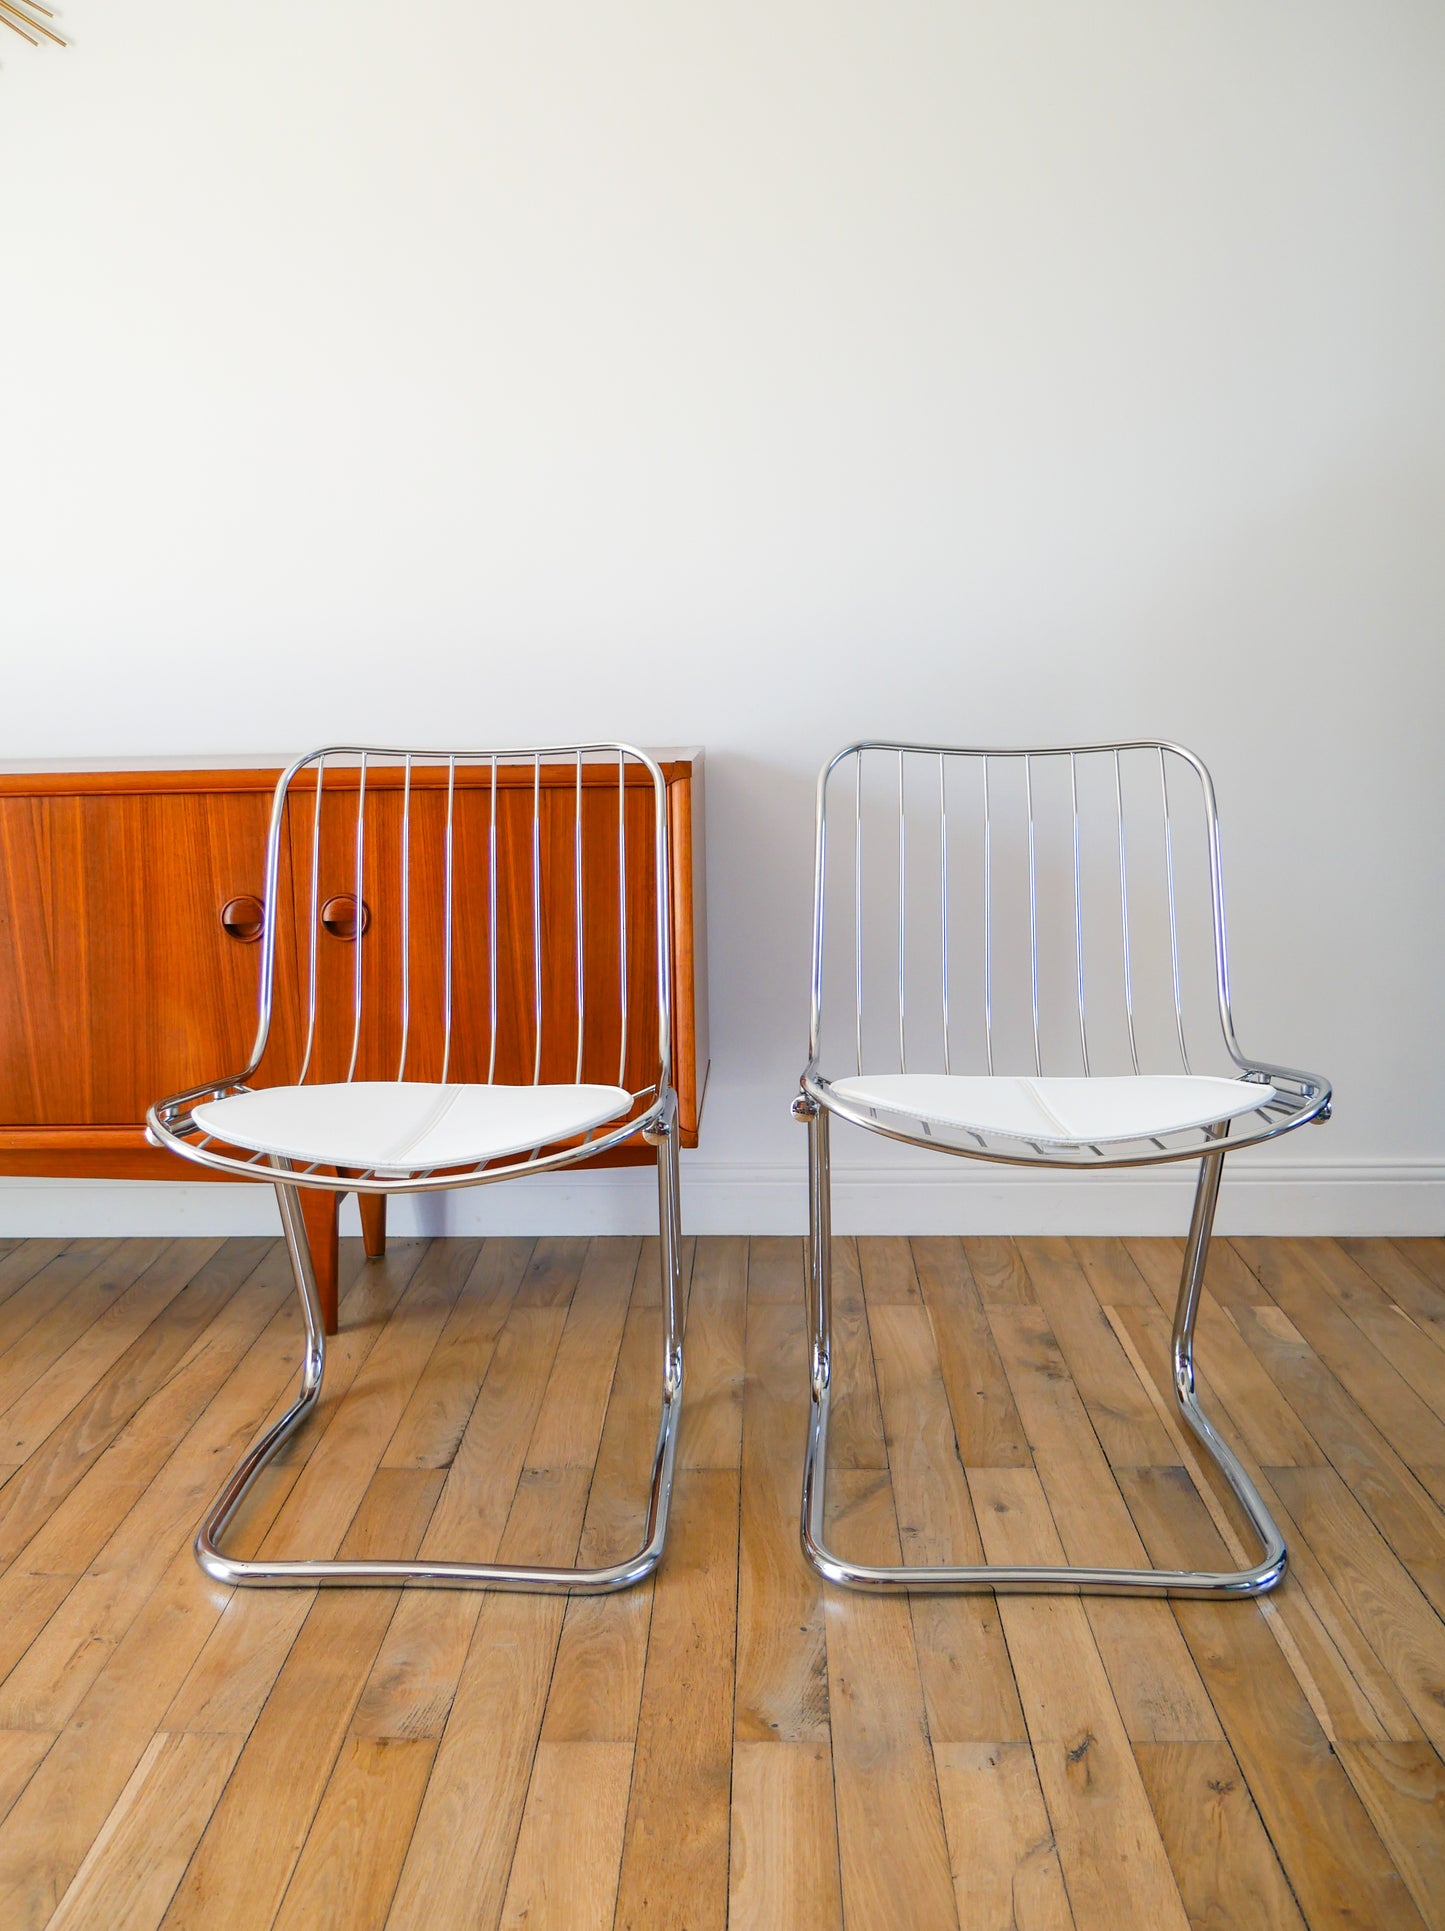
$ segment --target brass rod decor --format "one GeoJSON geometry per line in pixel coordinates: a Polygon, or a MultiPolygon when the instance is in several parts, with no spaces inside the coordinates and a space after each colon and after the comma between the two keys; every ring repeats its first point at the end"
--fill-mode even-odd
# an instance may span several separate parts
{"type": "Polygon", "coordinates": [[[23,6],[16,0],[0,0],[0,21],[34,46],[40,46],[38,35],[61,47],[67,44],[62,38],[34,16],[38,13],[49,19],[55,18],[53,11],[36,0],[24,0],[23,6]]]}

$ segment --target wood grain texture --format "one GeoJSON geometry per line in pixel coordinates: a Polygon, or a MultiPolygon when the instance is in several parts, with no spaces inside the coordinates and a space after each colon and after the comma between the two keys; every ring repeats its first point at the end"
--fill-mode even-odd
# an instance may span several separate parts
{"type": "MultiPolygon", "coordinates": [[[[873,1930],[930,1931],[956,1923],[953,1885],[916,1646],[907,1599],[895,1595],[876,1599],[830,1591],[825,1610],[839,1853],[846,1922],[873,1930]]],[[[849,1470],[835,1476],[839,1532],[863,1560],[897,1562],[901,1556],[891,1489],[886,1477],[875,1471],[849,1470]]]]}
{"type": "MultiPolygon", "coordinates": [[[[1401,1877],[1334,1754],[1303,1691],[1271,1637],[1259,1608],[1250,1604],[1240,1616],[1223,1618],[1215,1605],[1178,1600],[1173,1608],[1270,1836],[1311,1926],[1416,1925],[1421,1921],[1401,1877]]],[[[1212,1545],[1217,1560],[1226,1553],[1202,1517],[1202,1508],[1177,1478],[1162,1473],[1126,1482],[1132,1509],[1154,1561],[1178,1560],[1185,1546],[1212,1545]]]]}
{"type": "Polygon", "coordinates": [[[156,1735],[105,1823],[50,1922],[56,1931],[78,1931],[101,1922],[120,1931],[148,1931],[164,1912],[187,1865],[194,1842],[219,1799],[240,1748],[238,1739],[207,1735],[156,1735]]]}
{"type": "Polygon", "coordinates": [[[502,1925],[522,1931],[609,1931],[613,1920],[633,1758],[632,1743],[542,1742],[538,1746],[501,1918],[502,1925]]]}
{"type": "Polygon", "coordinates": [[[841,1898],[831,1759],[827,1747],[819,1743],[739,1743],[734,1752],[731,1803],[731,1847],[728,1922],[731,1931],[772,1931],[786,1925],[793,1931],[830,1931],[841,1922],[841,1898]]]}
{"type": "MultiPolygon", "coordinates": [[[[1075,1919],[1080,1929],[1130,1922],[1187,1931],[1188,1922],[1083,1603],[1063,1597],[1011,1597],[1000,1599],[1000,1613],[1075,1919]]],[[[971,1477],[985,1550],[990,1561],[1061,1562],[1065,1557],[1038,1477],[1030,1470],[987,1470],[971,1477]]]]}
{"type": "Polygon", "coordinates": [[[1006,1741],[994,1743],[953,1743],[936,1746],[940,1793],[952,1864],[960,1931],[1074,1931],[1075,1922],[1063,1881],[1055,1839],[1039,1785],[1033,1751],[1026,1742],[1006,1741]]]}
{"type": "Polygon", "coordinates": [[[1336,1751],[1423,1918],[1433,1931],[1445,1924],[1445,1768],[1438,1751],[1421,1742],[1354,1742],[1336,1745],[1336,1751]]]}
{"type": "Polygon", "coordinates": [[[305,1931],[324,1923],[344,1924],[351,1931],[369,1931],[384,1924],[435,1755],[435,1742],[429,1738],[371,1738],[351,1735],[344,1742],[275,1923],[278,1931],[305,1931]]]}
{"type": "MultiPolygon", "coordinates": [[[[688,1403],[669,1550],[655,1579],[617,1598],[548,1599],[454,1591],[225,1592],[199,1574],[189,1538],[223,1471],[292,1396],[301,1327],[279,1242],[0,1244],[0,1531],[22,1539],[0,1577],[0,1922],[7,1926],[464,1926],[652,1926],[1119,1931],[1125,1925],[1371,1931],[1445,1924],[1441,1513],[1428,1487],[1432,1375],[1394,1345],[1440,1352],[1429,1314],[1445,1297],[1445,1245],[1248,1242],[1216,1252],[1199,1327],[1202,1386],[1292,1542],[1288,1581],[1265,1604],[863,1596],[823,1586],[798,1552],[798,1479],[807,1410],[800,1242],[689,1241],[688,1403]],[[1375,1362],[1343,1372],[1351,1335],[1375,1362]],[[1405,1389],[1398,1442],[1386,1389],[1405,1389]]],[[[1169,1392],[1167,1340],[1180,1243],[1073,1240],[1059,1247],[972,1240],[838,1244],[840,1430],[829,1495],[830,1535],[865,1558],[926,1560],[959,1551],[1219,1563],[1238,1528],[1196,1488],[1169,1392]]],[[[638,1545],[657,1423],[661,1335],[655,1240],[395,1241],[380,1261],[340,1243],[341,1320],[320,1412],[259,1487],[231,1534],[243,1549],[403,1548],[600,1562],[638,1545]]]]}
{"type": "Polygon", "coordinates": [[[739,1481],[735,1467],[686,1468],[677,1477],[667,1590],[655,1589],[615,1921],[619,1931],[663,1924],[685,1924],[700,1931],[726,1924],[728,1892],[729,1797],[733,1744],[734,1661],[739,1481]]]}
{"type": "Polygon", "coordinates": [[[1302,1931],[1303,1919],[1229,1746],[1221,1740],[1135,1744],[1139,1767],[1191,1924],[1251,1926],[1261,1931],[1302,1931]]]}

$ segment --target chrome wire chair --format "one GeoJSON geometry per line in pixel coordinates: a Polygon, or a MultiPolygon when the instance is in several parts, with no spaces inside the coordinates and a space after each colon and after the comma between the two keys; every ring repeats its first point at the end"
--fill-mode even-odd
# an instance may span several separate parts
{"type": "Polygon", "coordinates": [[[306,1345],[295,1403],[249,1449],[202,1523],[194,1544],[202,1569],[222,1584],[483,1586],[533,1591],[610,1592],[643,1580],[660,1561],[667,1527],[683,1381],[677,1107],[672,1081],[667,807],[664,774],[645,752],[614,743],[440,753],[337,745],[298,758],[278,780],[266,851],[258,1032],[245,1069],[160,1102],[148,1112],[148,1136],[190,1162],[253,1181],[271,1170],[304,1316],[306,1345]],[[643,1543],[633,1556],[604,1566],[575,1568],[445,1560],[245,1560],[223,1553],[220,1542],[253,1482],[318,1403],[325,1369],[325,1334],[300,1205],[300,1186],[363,1194],[432,1193],[561,1169],[640,1137],[657,1150],[663,1314],[660,1412],[643,1543]],[[322,879],[350,888],[328,899],[322,879]]]}
{"type": "Polygon", "coordinates": [[[1210,1597],[1250,1596],[1274,1588],[1286,1570],[1286,1544],[1246,1471],[1200,1407],[1194,1386],[1193,1337],[1225,1153],[1328,1118],[1332,1091],[1324,1078],[1248,1058],[1237,1044],[1232,1016],[1217,808],[1210,776],[1198,757],[1176,745],[1152,741],[1056,748],[991,750],[883,742],[850,744],[826,764],[818,780],[809,1059],[792,1112],[809,1127],[811,1422],[805,1458],[801,1532],[806,1555],[827,1580],[871,1590],[1082,1591],[1210,1597]],[[1179,1413],[1247,1516],[1263,1550],[1255,1566],[1231,1572],[1029,1565],[860,1565],[825,1545],[825,1481],[832,1379],[830,1122],[833,1117],[908,1145],[979,1160],[1076,1172],[1198,1160],[1199,1174],[1172,1332],[1172,1381],[1179,1413]],[[1176,821],[1187,806],[1193,835],[1176,821]]]}

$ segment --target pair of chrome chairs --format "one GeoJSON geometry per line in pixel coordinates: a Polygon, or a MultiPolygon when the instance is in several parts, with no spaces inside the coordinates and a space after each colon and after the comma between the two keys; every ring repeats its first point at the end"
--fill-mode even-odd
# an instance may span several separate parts
{"type": "MultiPolygon", "coordinates": [[[[810,1399],[801,1528],[805,1554],[828,1580],[868,1590],[1053,1590],[1244,1597],[1273,1588],[1285,1571],[1285,1543],[1252,1482],[1196,1400],[1192,1342],[1225,1154],[1329,1117],[1326,1080],[1244,1056],[1233,1029],[1216,800],[1207,770],[1194,754],[1161,741],[1008,751],[867,741],[839,751],[818,778],[809,1056],[793,1111],[809,1130],[808,1330],[810,1399]],[[1173,1328],[1171,1373],[1179,1413],[1249,1520],[1263,1552],[1253,1567],[1229,1572],[1024,1565],[858,1565],[824,1543],[827,1441],[832,1390],[830,1122],[834,1118],[908,1146],[976,1160],[1073,1172],[1197,1161],[1199,1172],[1173,1328]]],[[[297,1399],[246,1453],[197,1532],[197,1559],[218,1582],[256,1585],[423,1585],[604,1592],[635,1584],[656,1569],[666,1538],[683,1384],[677,1103],[672,1082],[668,819],[664,774],[648,754],[620,742],[447,753],[336,746],[299,758],[278,781],[267,840],[257,1036],[245,1069],[156,1104],[147,1118],[152,1140],[209,1169],[273,1182],[306,1324],[297,1399]],[[252,1484],[320,1399],[326,1340],[300,1207],[301,1186],[365,1194],[429,1193],[561,1169],[642,1138],[657,1152],[663,1320],[659,1423],[641,1546],[605,1567],[561,1567],[426,1559],[248,1560],[225,1554],[220,1542],[252,1484]],[[355,948],[343,972],[317,942],[335,906],[322,898],[322,874],[344,863],[354,881],[355,948]],[[271,1082],[282,1035],[294,1077],[271,1082]]]]}

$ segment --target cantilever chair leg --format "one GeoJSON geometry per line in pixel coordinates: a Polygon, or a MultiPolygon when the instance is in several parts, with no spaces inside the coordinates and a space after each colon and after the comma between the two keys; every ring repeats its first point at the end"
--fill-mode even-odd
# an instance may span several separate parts
{"type": "Polygon", "coordinates": [[[223,1554],[219,1542],[255,1480],[314,1409],[320,1397],[325,1367],[325,1333],[296,1184],[276,1182],[284,1233],[304,1313],[306,1336],[300,1387],[295,1401],[275,1424],[254,1443],[227,1482],[197,1534],[194,1550],[204,1571],[223,1584],[271,1587],[343,1585],[477,1587],[541,1593],[609,1593],[644,1580],[660,1562],[667,1529],[681,1405],[683,1370],[681,1301],[678,1135],[675,1107],[664,1125],[646,1135],[657,1150],[664,1333],[660,1418],[643,1541],[636,1553],[610,1565],[573,1568],[439,1560],[327,1559],[246,1560],[223,1554]]]}
{"type": "Polygon", "coordinates": [[[1273,1589],[1283,1578],[1287,1560],[1284,1539],[1245,1469],[1199,1405],[1194,1381],[1193,1338],[1224,1158],[1225,1148],[1203,1155],[1171,1338],[1172,1385],[1180,1414],[1244,1511],[1264,1551],[1252,1568],[1230,1571],[1106,1568],[1071,1565],[866,1565],[851,1562],[829,1550],[824,1541],[826,1464],[831,1382],[831,1195],[828,1110],[802,1098],[794,1109],[808,1124],[810,1229],[808,1280],[811,1410],[804,1471],[801,1530],[804,1554],[828,1581],[870,1591],[960,1592],[990,1590],[1013,1593],[1070,1592],[1210,1598],[1250,1597],[1273,1589]]]}

